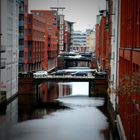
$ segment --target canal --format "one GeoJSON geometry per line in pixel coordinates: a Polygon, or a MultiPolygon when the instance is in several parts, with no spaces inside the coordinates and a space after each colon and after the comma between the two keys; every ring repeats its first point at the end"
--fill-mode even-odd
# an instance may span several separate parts
{"type": "MultiPolygon", "coordinates": [[[[88,91],[89,86],[87,82],[73,82],[71,83],[55,83],[58,88],[58,96],[59,98],[55,101],[53,105],[48,104],[44,103],[37,106],[35,105],[33,99],[35,98],[30,95],[26,94],[18,96],[15,100],[8,104],[5,111],[1,112],[0,117],[0,140],[33,140],[31,139],[40,140],[109,140],[110,135],[110,131],[108,117],[106,109],[104,105],[104,99],[97,97],[88,97],[88,91]]],[[[54,94],[49,91],[52,94],[48,95],[50,96],[54,94]]]]}

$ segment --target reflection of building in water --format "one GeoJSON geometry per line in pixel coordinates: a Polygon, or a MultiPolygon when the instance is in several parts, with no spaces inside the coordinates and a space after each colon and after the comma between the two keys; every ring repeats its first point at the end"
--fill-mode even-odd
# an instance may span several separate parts
{"type": "Polygon", "coordinates": [[[19,102],[18,102],[19,116],[19,121],[21,121],[25,120],[30,119],[29,116],[30,118],[29,113],[31,115],[33,113],[34,107],[34,97],[35,99],[34,94],[21,94],[18,96],[19,102]]]}
{"type": "Polygon", "coordinates": [[[7,105],[6,113],[6,117],[7,121],[13,124],[17,122],[18,120],[18,99],[17,98],[11,102],[7,105]]]}
{"type": "Polygon", "coordinates": [[[49,102],[53,101],[53,100],[63,96],[68,95],[71,93],[71,86],[70,85],[65,83],[66,84],[62,83],[50,82],[48,82],[48,96],[47,101],[49,102]]]}
{"type": "Polygon", "coordinates": [[[57,93],[58,89],[57,91],[58,87],[56,82],[48,82],[48,93],[47,102],[52,102],[54,98],[55,99],[56,99],[60,96],[58,96],[58,91],[57,93]]]}
{"type": "Polygon", "coordinates": [[[66,96],[66,95],[70,95],[71,93],[71,88],[72,90],[71,84],[65,83],[58,83],[58,87],[59,97],[66,96]]]}
{"type": "Polygon", "coordinates": [[[9,128],[10,128],[12,124],[14,124],[18,122],[18,100],[17,98],[15,99],[6,106],[8,107],[6,107],[4,112],[1,112],[0,110],[0,140],[6,140],[8,136],[7,135],[8,130],[9,132],[9,128]]]}
{"type": "Polygon", "coordinates": [[[43,82],[45,83],[40,84],[38,88],[39,96],[39,100],[42,102],[47,102],[48,100],[48,86],[47,82],[43,82]]]}

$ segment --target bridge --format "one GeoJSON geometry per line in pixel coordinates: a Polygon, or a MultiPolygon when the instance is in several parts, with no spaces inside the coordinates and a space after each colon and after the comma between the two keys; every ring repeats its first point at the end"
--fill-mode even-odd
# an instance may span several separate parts
{"type": "Polygon", "coordinates": [[[74,57],[64,56],[64,60],[75,61],[82,61],[91,62],[91,58],[90,57],[86,57],[82,56],[78,58],[76,57],[74,57]]]}
{"type": "Polygon", "coordinates": [[[34,78],[34,81],[38,83],[39,81],[39,83],[45,81],[49,81],[64,82],[75,82],[73,81],[81,82],[79,81],[85,82],[94,81],[95,79],[95,77],[93,76],[76,76],[66,75],[62,76],[61,74],[61,76],[53,75],[49,75],[45,77],[42,77],[34,78]]]}
{"type": "Polygon", "coordinates": [[[63,68],[66,68],[72,65],[74,66],[78,66],[77,63],[80,62],[85,62],[83,63],[87,66],[90,66],[90,62],[91,63],[93,58],[92,53],[80,53],[76,54],[78,53],[73,54],[69,53],[66,53],[59,55],[58,60],[59,63],[58,64],[60,63],[61,65],[64,61],[63,68]]]}
{"type": "Polygon", "coordinates": [[[53,81],[58,82],[89,82],[89,96],[94,96],[96,94],[101,93],[105,93],[107,91],[108,85],[108,80],[107,78],[99,77],[98,78],[94,76],[90,75],[86,76],[75,76],[67,75],[61,76],[49,75],[45,77],[43,77],[33,78],[33,81],[36,86],[36,90],[37,92],[38,85],[44,82],[55,82],[53,81]]]}

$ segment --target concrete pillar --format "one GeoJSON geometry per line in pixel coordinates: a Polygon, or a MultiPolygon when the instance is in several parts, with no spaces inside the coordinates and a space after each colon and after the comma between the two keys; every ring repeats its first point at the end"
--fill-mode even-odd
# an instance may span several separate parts
{"type": "Polygon", "coordinates": [[[38,86],[39,84],[38,83],[34,83],[34,88],[35,98],[35,102],[38,103],[39,99],[39,95],[38,86]]]}
{"type": "Polygon", "coordinates": [[[94,96],[94,92],[95,82],[94,81],[90,81],[89,84],[89,97],[90,97],[94,96]]]}

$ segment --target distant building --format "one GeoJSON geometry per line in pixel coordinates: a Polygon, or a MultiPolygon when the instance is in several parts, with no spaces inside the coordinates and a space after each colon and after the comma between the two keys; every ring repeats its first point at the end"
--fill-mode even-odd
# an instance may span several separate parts
{"type": "Polygon", "coordinates": [[[64,51],[64,29],[65,31],[64,24],[64,15],[63,14],[59,14],[58,17],[58,24],[59,34],[59,38],[58,43],[59,41],[59,46],[58,53],[60,53],[64,51]]]}
{"type": "Polygon", "coordinates": [[[71,51],[80,52],[85,52],[86,50],[86,36],[87,38],[86,32],[76,31],[74,31],[72,35],[72,41],[73,45],[71,47],[71,51]]]}
{"type": "Polygon", "coordinates": [[[89,52],[95,52],[95,31],[92,30],[88,33],[87,34],[86,42],[87,46],[86,45],[87,49],[85,49],[89,52]]]}
{"type": "Polygon", "coordinates": [[[12,97],[16,95],[18,91],[18,56],[19,52],[18,39],[18,30],[19,20],[18,22],[19,16],[19,3],[15,0],[1,0],[0,7],[0,30],[1,37],[0,46],[0,97],[2,93],[3,94],[6,94],[6,99],[8,100],[12,97]]]}
{"type": "Polygon", "coordinates": [[[100,46],[99,48],[100,41],[100,31],[99,33],[100,25],[100,17],[101,19],[100,15],[97,15],[97,19],[95,29],[95,33],[96,39],[95,44],[95,48],[97,63],[98,67],[99,67],[101,62],[100,59],[100,46]]]}
{"type": "Polygon", "coordinates": [[[72,40],[73,26],[74,22],[66,21],[65,20],[65,25],[64,38],[64,51],[69,52],[70,50],[71,45],[72,47],[72,40]]]}
{"type": "Polygon", "coordinates": [[[111,32],[111,27],[107,25],[109,24],[107,23],[111,23],[112,22],[107,20],[109,19],[110,20],[107,15],[107,14],[106,10],[100,10],[102,11],[98,11],[101,13],[97,16],[96,33],[96,53],[98,64],[99,67],[103,70],[108,71],[106,72],[110,73],[110,67],[111,51],[111,40],[110,36],[111,32]]]}

